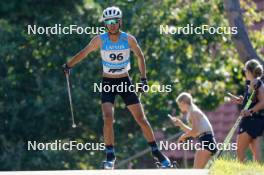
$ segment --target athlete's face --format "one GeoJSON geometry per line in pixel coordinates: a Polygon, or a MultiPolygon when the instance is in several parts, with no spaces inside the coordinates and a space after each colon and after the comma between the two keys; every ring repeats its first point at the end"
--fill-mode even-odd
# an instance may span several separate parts
{"type": "Polygon", "coordinates": [[[251,80],[255,78],[254,77],[250,71],[245,68],[244,71],[245,75],[247,80],[251,80]]]}
{"type": "Polygon", "coordinates": [[[178,106],[181,112],[184,113],[188,111],[188,109],[189,105],[183,102],[178,102],[178,106]]]}
{"type": "Polygon", "coordinates": [[[107,20],[106,19],[105,24],[108,29],[109,33],[114,34],[118,33],[119,31],[120,26],[121,24],[121,20],[119,19],[108,19],[110,20],[107,20]]]}

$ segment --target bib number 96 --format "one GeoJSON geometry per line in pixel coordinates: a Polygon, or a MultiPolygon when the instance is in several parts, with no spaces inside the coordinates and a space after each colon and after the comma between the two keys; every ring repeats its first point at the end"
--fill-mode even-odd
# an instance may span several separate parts
{"type": "Polygon", "coordinates": [[[113,53],[112,52],[109,56],[111,59],[111,61],[115,61],[116,60],[120,61],[123,60],[123,56],[122,53],[117,54],[113,53]]]}

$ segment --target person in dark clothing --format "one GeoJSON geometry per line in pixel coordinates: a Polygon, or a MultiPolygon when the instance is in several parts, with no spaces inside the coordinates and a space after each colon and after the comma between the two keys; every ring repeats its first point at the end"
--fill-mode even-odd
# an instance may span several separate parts
{"type": "Polygon", "coordinates": [[[260,79],[263,75],[263,67],[256,59],[252,59],[247,61],[245,65],[244,71],[246,78],[246,88],[244,96],[235,97],[231,97],[232,103],[240,104],[244,107],[252,92],[255,90],[255,95],[251,104],[248,110],[241,110],[241,114],[243,118],[240,123],[239,128],[237,139],[237,156],[239,161],[244,162],[245,160],[245,152],[249,147],[253,155],[254,160],[260,162],[261,160],[261,137],[263,133],[264,129],[264,88],[263,81],[260,79]]]}

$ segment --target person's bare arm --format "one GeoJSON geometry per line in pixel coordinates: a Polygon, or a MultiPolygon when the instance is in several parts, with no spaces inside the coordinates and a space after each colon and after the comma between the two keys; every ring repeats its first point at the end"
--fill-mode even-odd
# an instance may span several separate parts
{"type": "Polygon", "coordinates": [[[191,128],[187,125],[183,123],[180,125],[180,128],[186,133],[190,132],[192,129],[193,128],[191,128]]]}
{"type": "Polygon", "coordinates": [[[264,109],[264,86],[262,85],[263,86],[259,87],[258,91],[258,95],[257,97],[259,101],[254,107],[250,109],[253,113],[256,112],[257,112],[264,109]]]}
{"type": "Polygon", "coordinates": [[[191,115],[190,119],[192,124],[192,128],[190,128],[190,130],[186,132],[185,136],[186,138],[191,137],[195,137],[197,135],[198,131],[197,126],[199,122],[200,121],[198,121],[201,114],[197,112],[191,112],[190,116],[191,115]]]}
{"type": "Polygon", "coordinates": [[[196,136],[198,132],[197,127],[199,118],[197,118],[201,115],[197,112],[193,112],[189,115],[191,115],[191,118],[190,119],[192,124],[192,128],[190,128],[187,126],[189,128],[185,128],[187,129],[183,135],[182,134],[178,140],[178,142],[183,142],[190,137],[196,137],[196,136]]]}
{"type": "Polygon", "coordinates": [[[179,118],[175,117],[171,117],[171,119],[175,125],[181,128],[181,130],[182,130],[186,133],[192,130],[191,129],[188,125],[187,125],[182,122],[179,118]]]}
{"type": "Polygon", "coordinates": [[[87,46],[74,56],[67,62],[67,66],[71,68],[76,64],[82,60],[90,53],[93,51],[97,50],[100,46],[101,44],[101,40],[99,35],[98,35],[94,37],[87,46]]]}
{"type": "Polygon", "coordinates": [[[236,96],[230,93],[227,93],[227,94],[230,98],[232,103],[237,104],[242,104],[244,99],[244,97],[242,95],[238,96],[236,96]]]}
{"type": "Polygon", "coordinates": [[[244,110],[241,111],[241,115],[244,117],[248,117],[252,116],[252,114],[259,111],[264,109],[264,89],[263,84],[258,90],[257,97],[259,100],[259,101],[254,107],[250,109],[244,110]]]}
{"type": "Polygon", "coordinates": [[[128,36],[128,41],[131,49],[135,54],[137,58],[140,72],[141,74],[141,78],[146,78],[146,68],[145,59],[141,49],[138,44],[135,38],[131,35],[128,36]]]}

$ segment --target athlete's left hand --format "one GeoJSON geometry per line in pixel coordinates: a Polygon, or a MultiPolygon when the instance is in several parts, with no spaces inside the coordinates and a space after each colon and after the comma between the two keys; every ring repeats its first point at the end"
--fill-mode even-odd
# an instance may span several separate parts
{"type": "Polygon", "coordinates": [[[139,84],[139,92],[141,92],[142,93],[147,91],[148,87],[147,88],[148,85],[147,78],[141,78],[141,80],[139,84]]]}
{"type": "Polygon", "coordinates": [[[66,74],[70,75],[71,71],[72,68],[67,65],[67,63],[66,63],[62,65],[63,72],[66,74]]]}
{"type": "Polygon", "coordinates": [[[242,109],[241,114],[243,117],[248,117],[252,116],[252,111],[250,110],[243,110],[242,109]]]}
{"type": "Polygon", "coordinates": [[[186,135],[187,134],[183,134],[179,137],[178,142],[180,143],[181,142],[185,142],[187,138],[186,135]]]}

